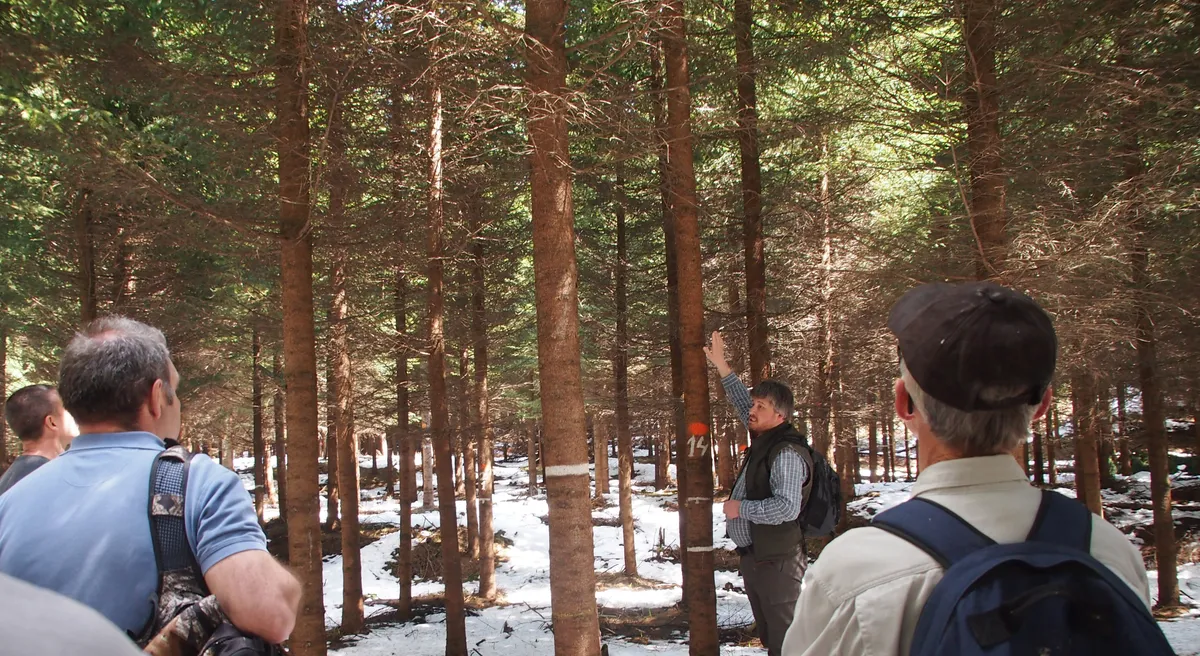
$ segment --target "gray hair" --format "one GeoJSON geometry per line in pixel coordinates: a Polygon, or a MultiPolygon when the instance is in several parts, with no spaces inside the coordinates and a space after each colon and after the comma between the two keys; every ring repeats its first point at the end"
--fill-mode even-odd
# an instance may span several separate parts
{"type": "Polygon", "coordinates": [[[121,316],[109,316],[95,320],[74,336],[64,351],[60,365],[58,389],[65,408],[81,423],[112,421],[132,430],[139,410],[156,380],[162,380],[168,403],[174,403],[175,395],[170,383],[170,353],[163,333],[154,327],[121,316]]]}
{"type": "MultiPolygon", "coordinates": [[[[1011,452],[1019,444],[1027,439],[1038,405],[1023,404],[1013,407],[995,410],[963,411],[942,402],[926,394],[912,377],[902,359],[900,363],[901,376],[915,406],[926,419],[935,437],[961,453],[965,457],[985,456],[1011,452]]],[[[1028,387],[990,386],[980,390],[980,399],[992,402],[1012,398],[1028,391],[1028,387]]]]}

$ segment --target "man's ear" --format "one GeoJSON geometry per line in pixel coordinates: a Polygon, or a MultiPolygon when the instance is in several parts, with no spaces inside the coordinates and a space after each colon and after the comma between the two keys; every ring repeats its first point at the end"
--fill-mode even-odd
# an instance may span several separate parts
{"type": "Polygon", "coordinates": [[[43,435],[45,435],[47,431],[54,432],[58,430],[58,423],[55,414],[47,414],[43,420],[43,435]]]}
{"type": "Polygon", "coordinates": [[[1053,401],[1053,388],[1048,386],[1037,409],[1033,418],[1033,421],[1043,418],[1049,410],[1050,406],[1053,401]]]}
{"type": "Polygon", "coordinates": [[[894,387],[895,395],[894,404],[894,408],[898,417],[903,421],[909,421],[915,416],[915,408],[911,396],[907,390],[903,378],[898,378],[895,382],[894,387]]]}
{"type": "Polygon", "coordinates": [[[148,413],[152,419],[158,419],[163,413],[164,408],[167,404],[165,382],[161,379],[156,379],[151,388],[148,400],[148,413]]]}

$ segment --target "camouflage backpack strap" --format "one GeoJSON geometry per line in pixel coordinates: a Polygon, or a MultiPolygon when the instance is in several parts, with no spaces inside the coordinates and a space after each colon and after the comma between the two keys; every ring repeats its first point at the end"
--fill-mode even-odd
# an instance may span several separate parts
{"type": "Polygon", "coordinates": [[[156,456],[151,469],[149,501],[149,522],[158,574],[157,596],[153,615],[138,643],[144,646],[174,619],[182,614],[181,621],[196,615],[194,607],[209,594],[187,538],[185,520],[186,494],[191,455],[183,446],[168,442],[168,448],[156,456]]]}

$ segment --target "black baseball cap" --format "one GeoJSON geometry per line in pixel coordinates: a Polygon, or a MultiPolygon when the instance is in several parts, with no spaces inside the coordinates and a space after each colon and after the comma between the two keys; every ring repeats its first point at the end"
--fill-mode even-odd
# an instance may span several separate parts
{"type": "Polygon", "coordinates": [[[937,400],[964,411],[993,410],[1026,404],[1038,405],[1053,377],[1057,352],[1056,335],[1049,315],[1027,295],[991,282],[970,282],[957,284],[937,283],[923,285],[906,292],[891,309],[887,325],[898,339],[900,353],[910,374],[923,391],[937,400]],[[1010,398],[984,400],[980,391],[993,385],[1026,389],[1010,398]]]}

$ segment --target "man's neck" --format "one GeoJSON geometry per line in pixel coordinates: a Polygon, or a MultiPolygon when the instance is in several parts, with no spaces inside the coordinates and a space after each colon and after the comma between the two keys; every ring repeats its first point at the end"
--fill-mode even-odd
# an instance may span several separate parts
{"type": "Polygon", "coordinates": [[[64,451],[61,445],[56,439],[43,438],[35,441],[24,443],[23,455],[30,456],[38,456],[50,459],[54,459],[64,451]]]}

